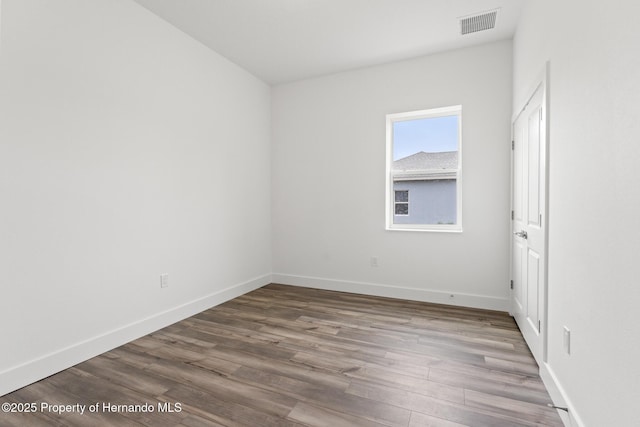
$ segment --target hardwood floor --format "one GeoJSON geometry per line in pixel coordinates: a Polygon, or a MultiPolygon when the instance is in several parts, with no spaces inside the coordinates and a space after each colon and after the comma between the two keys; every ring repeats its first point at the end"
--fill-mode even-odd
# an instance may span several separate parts
{"type": "Polygon", "coordinates": [[[0,426],[237,426],[483,426],[562,426],[558,413],[546,406],[551,401],[537,373],[538,369],[513,320],[505,313],[286,286],[272,284],[134,341],[1,398],[0,403],[36,403],[37,413],[0,413],[0,426]],[[84,412],[55,413],[43,405],[87,405],[84,412]],[[113,405],[140,405],[136,407],[109,407],[113,405]],[[92,403],[98,409],[90,412],[92,403]]]}

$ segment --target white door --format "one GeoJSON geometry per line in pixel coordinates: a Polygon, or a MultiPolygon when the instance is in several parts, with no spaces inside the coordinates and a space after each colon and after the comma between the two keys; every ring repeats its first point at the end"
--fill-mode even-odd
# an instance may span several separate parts
{"type": "Polygon", "coordinates": [[[546,176],[546,102],[544,80],[537,88],[513,124],[513,133],[512,210],[512,313],[530,349],[539,365],[546,359],[546,234],[546,176]]]}

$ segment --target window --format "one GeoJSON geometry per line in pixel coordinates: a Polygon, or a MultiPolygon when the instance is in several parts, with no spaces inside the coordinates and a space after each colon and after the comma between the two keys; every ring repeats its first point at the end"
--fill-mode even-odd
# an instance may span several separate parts
{"type": "Polygon", "coordinates": [[[461,106],[448,107],[387,115],[387,195],[386,212],[387,230],[462,231],[461,199],[461,106]]]}
{"type": "Polygon", "coordinates": [[[395,190],[395,202],[394,215],[409,215],[409,194],[408,190],[395,190]]]}

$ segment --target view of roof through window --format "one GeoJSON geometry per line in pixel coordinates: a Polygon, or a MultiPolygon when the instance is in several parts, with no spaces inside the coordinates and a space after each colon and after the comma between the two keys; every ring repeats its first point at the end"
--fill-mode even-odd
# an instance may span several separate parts
{"type": "Polygon", "coordinates": [[[449,229],[457,231],[461,229],[459,204],[460,200],[460,107],[454,107],[397,114],[391,116],[390,169],[390,179],[389,196],[394,198],[389,202],[390,215],[388,225],[398,229],[449,229]],[[406,199],[398,200],[399,195],[406,199]]]}

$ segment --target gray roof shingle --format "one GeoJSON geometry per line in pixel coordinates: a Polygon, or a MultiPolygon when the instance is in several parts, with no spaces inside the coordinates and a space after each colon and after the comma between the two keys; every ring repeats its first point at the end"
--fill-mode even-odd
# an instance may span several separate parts
{"type": "Polygon", "coordinates": [[[427,152],[421,151],[414,154],[397,160],[393,162],[393,170],[398,171],[436,170],[443,169],[457,169],[458,165],[458,151],[438,152],[427,152]]]}

